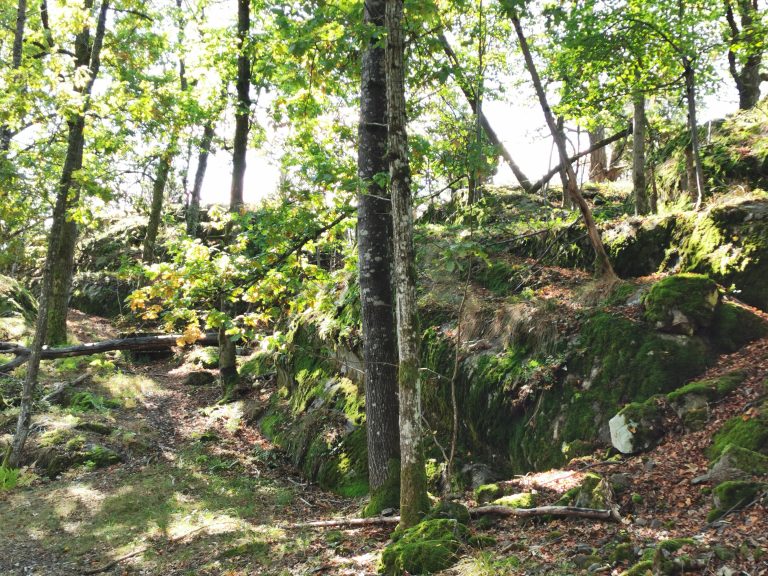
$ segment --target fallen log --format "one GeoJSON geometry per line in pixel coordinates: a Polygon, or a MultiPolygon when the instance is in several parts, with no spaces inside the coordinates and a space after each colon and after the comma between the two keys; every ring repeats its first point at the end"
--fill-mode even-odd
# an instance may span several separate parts
{"type": "MultiPolygon", "coordinates": [[[[615,510],[584,508],[568,506],[543,506],[529,509],[513,508],[496,504],[469,509],[470,517],[476,517],[492,515],[501,516],[536,517],[543,516],[583,518],[587,519],[621,521],[620,515],[615,510]]],[[[330,527],[383,525],[398,524],[400,520],[400,516],[378,516],[369,518],[344,518],[314,521],[292,524],[287,528],[319,528],[330,527]]]]}
{"type": "MultiPolygon", "coordinates": [[[[183,338],[182,334],[128,337],[78,345],[54,348],[44,347],[41,353],[41,359],[50,359],[90,355],[110,351],[120,350],[133,351],[150,351],[167,349],[177,345],[178,341],[183,338]]],[[[26,362],[31,354],[31,350],[18,344],[7,342],[0,342],[0,354],[12,354],[16,358],[0,366],[0,373],[7,373],[26,362]]],[[[218,345],[218,333],[205,333],[194,345],[218,345]]]]}

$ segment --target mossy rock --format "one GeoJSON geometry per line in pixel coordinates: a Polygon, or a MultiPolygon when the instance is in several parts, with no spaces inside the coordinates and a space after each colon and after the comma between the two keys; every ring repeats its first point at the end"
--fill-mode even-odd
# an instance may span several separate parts
{"type": "Polygon", "coordinates": [[[716,378],[692,382],[679,389],[667,394],[667,399],[688,431],[697,431],[703,429],[709,419],[709,404],[723,398],[738,387],[744,380],[746,376],[743,371],[735,371],[716,378]]]}
{"type": "Polygon", "coordinates": [[[691,336],[702,328],[709,327],[712,323],[719,300],[718,286],[709,278],[700,274],[677,274],[665,278],[654,284],[644,299],[645,317],[661,330],[691,336]]]}
{"type": "Polygon", "coordinates": [[[713,493],[714,508],[709,514],[707,518],[710,522],[715,520],[732,510],[736,510],[749,504],[757,498],[760,493],[765,492],[768,488],[768,484],[756,482],[735,480],[723,482],[714,488],[713,493]]]}
{"type": "Polygon", "coordinates": [[[652,570],[653,568],[653,560],[642,560],[628,569],[624,572],[622,572],[620,576],[644,576],[653,574],[652,570]]]}
{"type": "Polygon", "coordinates": [[[537,495],[534,493],[527,493],[520,493],[508,495],[497,499],[492,502],[493,505],[504,506],[512,508],[520,508],[524,509],[535,508],[537,501],[537,495]]]}
{"type": "Polygon", "coordinates": [[[615,270],[623,278],[645,276],[656,272],[664,260],[666,250],[670,243],[676,220],[673,216],[655,217],[642,217],[628,218],[608,227],[603,234],[603,239],[615,270]]]}
{"type": "Polygon", "coordinates": [[[206,347],[199,347],[192,350],[186,357],[186,361],[192,364],[197,365],[205,369],[214,369],[218,368],[219,362],[219,352],[218,347],[208,346],[206,347]]]}
{"type": "Polygon", "coordinates": [[[759,453],[742,447],[730,444],[726,447],[717,459],[712,463],[709,475],[711,481],[720,483],[729,480],[741,479],[750,476],[768,475],[768,456],[759,453]]]}
{"type": "Polygon", "coordinates": [[[598,475],[593,473],[587,473],[574,497],[574,506],[583,508],[606,509],[611,505],[612,497],[612,490],[609,483],[605,479],[598,475]]]}
{"type": "Polygon", "coordinates": [[[764,282],[768,273],[768,195],[760,191],[755,191],[749,196],[743,196],[715,205],[705,212],[693,212],[680,215],[674,231],[672,243],[676,248],[677,261],[669,261],[666,266],[672,265],[685,271],[705,274],[722,285],[736,289],[740,299],[763,310],[768,310],[768,283],[764,282]]]}
{"type": "Polygon", "coordinates": [[[716,310],[711,330],[711,339],[716,348],[724,352],[735,352],[750,342],[768,335],[768,323],[758,316],[741,306],[728,302],[721,302],[716,310]]]}
{"type": "Polygon", "coordinates": [[[34,296],[16,280],[10,277],[4,275],[0,275],[0,317],[20,316],[27,322],[33,322],[37,314],[37,302],[34,296]]]}
{"type": "Polygon", "coordinates": [[[631,454],[654,448],[665,433],[664,422],[664,408],[654,399],[650,399],[645,402],[628,404],[609,421],[612,445],[623,454],[631,454]]]}
{"type": "Polygon", "coordinates": [[[424,521],[435,519],[453,519],[464,525],[468,525],[470,521],[470,516],[469,511],[466,506],[456,502],[446,501],[440,501],[430,510],[424,518],[424,521]]]}
{"type": "Polygon", "coordinates": [[[454,519],[432,519],[423,522],[395,535],[396,539],[383,550],[379,572],[388,576],[398,576],[406,573],[413,574],[430,574],[447,569],[457,561],[460,548],[469,536],[468,528],[454,519]]]}
{"type": "Polygon", "coordinates": [[[36,463],[37,468],[44,475],[52,479],[66,471],[77,466],[84,465],[92,469],[102,468],[122,461],[122,457],[110,448],[98,444],[86,443],[82,437],[73,437],[64,445],[58,445],[45,448],[37,454],[36,463]]]}
{"type": "Polygon", "coordinates": [[[741,415],[734,416],[726,422],[713,438],[712,444],[706,453],[712,462],[717,459],[729,445],[733,445],[766,455],[768,455],[768,404],[764,403],[759,409],[757,414],[746,418],[741,415]]]}
{"type": "Polygon", "coordinates": [[[629,542],[617,544],[614,549],[610,552],[609,559],[612,564],[621,563],[627,563],[633,561],[637,558],[637,554],[633,545],[629,542]]]}
{"type": "Polygon", "coordinates": [[[494,484],[485,484],[478,487],[474,492],[474,497],[478,504],[486,504],[503,496],[504,491],[498,484],[492,483],[494,484]]]}

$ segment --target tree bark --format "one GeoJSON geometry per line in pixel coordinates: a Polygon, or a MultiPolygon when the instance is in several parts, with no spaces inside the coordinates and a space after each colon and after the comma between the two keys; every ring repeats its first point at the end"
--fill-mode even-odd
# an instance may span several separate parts
{"type": "Polygon", "coordinates": [[[644,215],[648,213],[650,208],[649,203],[645,170],[645,126],[646,122],[645,109],[645,97],[643,93],[639,91],[633,95],[634,122],[633,155],[633,186],[635,205],[635,214],[644,215]]]}
{"type": "Polygon", "coordinates": [[[568,193],[579,208],[586,225],[589,238],[596,255],[596,270],[599,277],[608,282],[614,282],[618,280],[604,247],[600,234],[589,207],[578,189],[575,172],[568,160],[564,139],[559,131],[553,114],[549,106],[525,36],[518,16],[514,11],[511,16],[524,58],[547,123],[559,153],[561,165],[565,165],[568,177],[568,193]]]}
{"type": "Polygon", "coordinates": [[[394,270],[397,305],[397,329],[399,360],[398,380],[399,388],[399,418],[401,465],[401,492],[400,496],[401,526],[407,528],[418,523],[428,507],[422,439],[420,381],[417,320],[415,259],[413,241],[413,219],[411,201],[411,178],[408,154],[406,119],[403,25],[403,0],[386,0],[386,75],[389,131],[388,137],[389,168],[392,202],[394,249],[394,270]]]}
{"type": "Polygon", "coordinates": [[[756,0],[735,0],[741,23],[741,28],[736,22],[732,0],[725,0],[726,12],[726,17],[731,33],[728,56],[729,71],[735,82],[739,96],[739,109],[749,109],[755,106],[760,100],[761,67],[763,51],[763,46],[755,46],[756,41],[761,40],[755,37],[755,18],[759,18],[756,0]],[[745,44],[744,49],[750,52],[739,71],[737,55],[735,51],[736,45],[741,43],[745,44]]]}
{"type": "Polygon", "coordinates": [[[250,27],[250,0],[238,0],[237,39],[237,73],[236,86],[237,98],[235,118],[235,130],[233,154],[233,172],[230,197],[230,210],[239,211],[243,204],[244,175],[246,168],[246,155],[248,140],[250,109],[250,82],[251,78],[250,69],[250,60],[248,56],[248,38],[250,27]]]}
{"type": "MultiPolygon", "coordinates": [[[[608,168],[607,161],[607,152],[604,146],[593,150],[590,154],[590,179],[594,182],[600,183],[605,181],[608,168]]],[[[588,132],[590,148],[605,138],[605,130],[603,126],[599,126],[594,130],[588,132]]]]}
{"type": "MultiPolygon", "coordinates": [[[[27,4],[26,0],[18,0],[17,9],[16,20],[12,50],[12,57],[11,66],[12,70],[18,70],[21,65],[23,53],[23,41],[25,28],[27,4]]],[[[0,152],[6,153],[9,150],[12,137],[12,130],[5,124],[0,127],[0,152]]]]}
{"type": "MultiPolygon", "coordinates": [[[[559,174],[561,181],[562,188],[561,195],[561,205],[563,208],[572,209],[573,205],[572,201],[569,201],[569,179],[566,167],[563,165],[561,156],[561,162],[559,166],[559,174]]],[[[557,130],[561,138],[565,141],[564,126],[564,118],[559,116],[556,120],[556,124],[557,130]]]]}
{"type": "Polygon", "coordinates": [[[173,151],[174,143],[163,153],[159,161],[153,187],[150,213],[144,240],[142,259],[144,263],[149,264],[153,262],[155,254],[155,249],[162,213],[166,185],[171,167],[173,156],[173,151]]]}
{"type": "MultiPolygon", "coordinates": [[[[110,0],[103,0],[100,11],[93,43],[89,46],[89,29],[82,30],[76,37],[76,64],[89,66],[90,78],[82,88],[82,93],[85,97],[83,108],[76,117],[68,122],[69,131],[67,152],[65,158],[53,213],[39,301],[35,333],[24,383],[16,432],[6,463],[12,467],[18,467],[31,424],[33,394],[36,387],[43,345],[48,331],[49,303],[54,283],[53,264],[60,256],[57,249],[65,229],[68,203],[73,183],[73,174],[82,166],[83,148],[83,132],[89,96],[100,66],[100,52],[106,27],[106,18],[110,0]]],[[[89,11],[92,6],[92,0],[86,0],[85,6],[89,11]]]]}
{"type": "Polygon", "coordinates": [[[385,52],[382,43],[386,0],[365,0],[365,23],[376,27],[376,31],[369,40],[362,57],[361,107],[359,127],[358,164],[359,181],[357,237],[358,241],[358,260],[365,371],[366,415],[369,481],[372,492],[387,485],[392,467],[389,462],[399,459],[397,376],[397,350],[391,274],[392,260],[392,221],[388,191],[379,178],[387,172],[387,106],[385,52]]]}
{"type": "MultiPolygon", "coordinates": [[[[56,248],[56,255],[52,265],[52,275],[53,279],[48,312],[48,327],[46,343],[50,345],[60,345],[67,342],[67,317],[70,293],[74,270],[74,259],[78,233],[77,223],[72,220],[65,220],[56,248]]],[[[79,136],[82,142],[82,131],[79,136]]],[[[82,161],[82,152],[79,159],[82,161]]]]}
{"type": "Polygon", "coordinates": [[[200,203],[201,193],[207,167],[208,159],[214,135],[214,129],[213,122],[208,122],[205,126],[199,149],[198,159],[190,202],[187,213],[187,234],[192,237],[196,236],[199,224],[200,212],[200,203]]]}
{"type": "Polygon", "coordinates": [[[704,175],[699,143],[696,113],[695,82],[695,72],[692,63],[689,59],[683,58],[685,74],[685,89],[688,112],[688,120],[692,151],[695,170],[695,179],[694,183],[696,193],[695,206],[696,211],[700,208],[703,200],[704,190],[704,175]]]}
{"type": "Polygon", "coordinates": [[[501,141],[484,113],[477,105],[477,99],[471,86],[464,80],[458,58],[444,34],[440,32],[439,39],[444,52],[453,65],[455,74],[459,87],[466,98],[471,108],[472,112],[476,115],[482,129],[484,131],[490,142],[499,152],[512,171],[515,177],[524,191],[530,192],[531,185],[530,181],[519,166],[514,160],[505,145],[501,141]]]}

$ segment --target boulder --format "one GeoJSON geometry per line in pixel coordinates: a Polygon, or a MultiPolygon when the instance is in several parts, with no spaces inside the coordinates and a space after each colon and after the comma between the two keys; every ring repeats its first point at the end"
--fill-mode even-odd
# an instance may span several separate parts
{"type": "Polygon", "coordinates": [[[190,372],[184,379],[182,383],[188,386],[203,386],[210,385],[216,382],[216,377],[211,372],[205,371],[197,371],[195,372],[190,372]]]}
{"type": "Polygon", "coordinates": [[[522,493],[518,493],[505,496],[497,499],[492,502],[493,505],[504,506],[512,508],[520,508],[524,509],[535,508],[537,501],[537,494],[529,492],[522,493]]]}
{"type": "Polygon", "coordinates": [[[709,327],[712,323],[720,297],[716,283],[706,276],[698,274],[676,274],[663,279],[653,286],[644,300],[646,319],[654,323],[658,330],[691,336],[703,328],[709,327]]]}
{"type": "Polygon", "coordinates": [[[764,483],[748,481],[734,480],[724,482],[715,487],[713,494],[714,509],[709,514],[707,518],[709,522],[716,520],[730,511],[739,509],[751,503],[758,497],[760,493],[768,490],[768,484],[764,483]]]}
{"type": "Polygon", "coordinates": [[[447,569],[458,560],[460,549],[470,534],[465,525],[454,519],[433,519],[424,521],[415,526],[393,536],[394,541],[385,548],[381,558],[380,573],[390,576],[399,576],[405,574],[430,574],[447,569]]]}
{"type": "Polygon", "coordinates": [[[764,475],[768,474],[768,457],[757,452],[731,444],[729,444],[723,451],[719,457],[712,463],[709,474],[709,479],[713,482],[719,484],[729,480],[744,479],[751,476],[764,475]]]}
{"type": "Polygon", "coordinates": [[[632,454],[653,448],[663,436],[665,432],[663,424],[663,411],[654,398],[642,403],[632,403],[627,405],[617,414],[609,420],[609,425],[612,445],[620,452],[626,454],[632,454]]]}

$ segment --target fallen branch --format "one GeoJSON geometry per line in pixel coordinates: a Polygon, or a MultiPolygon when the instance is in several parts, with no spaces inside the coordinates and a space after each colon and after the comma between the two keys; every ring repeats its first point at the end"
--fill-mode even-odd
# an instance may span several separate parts
{"type": "Polygon", "coordinates": [[[43,401],[50,403],[54,403],[58,401],[65,390],[71,387],[76,386],[91,377],[89,373],[85,373],[76,378],[75,380],[67,382],[59,383],[54,390],[42,398],[43,401]]]}
{"type": "MultiPolygon", "coordinates": [[[[620,139],[632,134],[633,128],[631,123],[627,128],[609,137],[597,142],[587,149],[568,158],[568,164],[571,164],[577,160],[620,139]]],[[[531,186],[529,192],[534,193],[541,189],[546,183],[559,173],[563,166],[561,162],[557,166],[552,169],[540,179],[531,186]]]]}
{"type": "MultiPolygon", "coordinates": [[[[55,348],[44,347],[41,353],[41,359],[49,359],[90,355],[114,350],[147,351],[162,350],[176,346],[178,341],[184,337],[180,334],[131,337],[107,340],[93,343],[55,348]]],[[[0,373],[5,373],[25,363],[31,354],[31,349],[14,343],[0,342],[0,353],[16,355],[13,360],[0,366],[0,373]]],[[[214,345],[218,343],[218,333],[207,333],[195,342],[196,345],[214,345]]]]}
{"type": "Polygon", "coordinates": [[[621,520],[615,510],[583,508],[567,506],[547,506],[525,509],[494,505],[490,505],[469,509],[470,516],[475,517],[491,515],[506,516],[533,517],[540,516],[571,517],[606,520],[621,520]]]}
{"type": "MultiPolygon", "coordinates": [[[[491,505],[475,508],[469,508],[470,517],[476,517],[493,515],[502,516],[536,517],[540,516],[571,517],[591,519],[621,521],[620,515],[614,510],[583,508],[568,506],[545,506],[527,509],[514,508],[497,505],[491,505]]],[[[292,524],[286,527],[294,529],[301,528],[316,528],[350,526],[392,525],[400,522],[400,516],[378,516],[369,518],[344,518],[292,524]]]]}
{"type": "Polygon", "coordinates": [[[369,518],[343,518],[330,520],[314,521],[303,523],[290,524],[287,528],[316,528],[346,526],[364,526],[398,524],[400,521],[400,516],[378,516],[369,518]]]}

